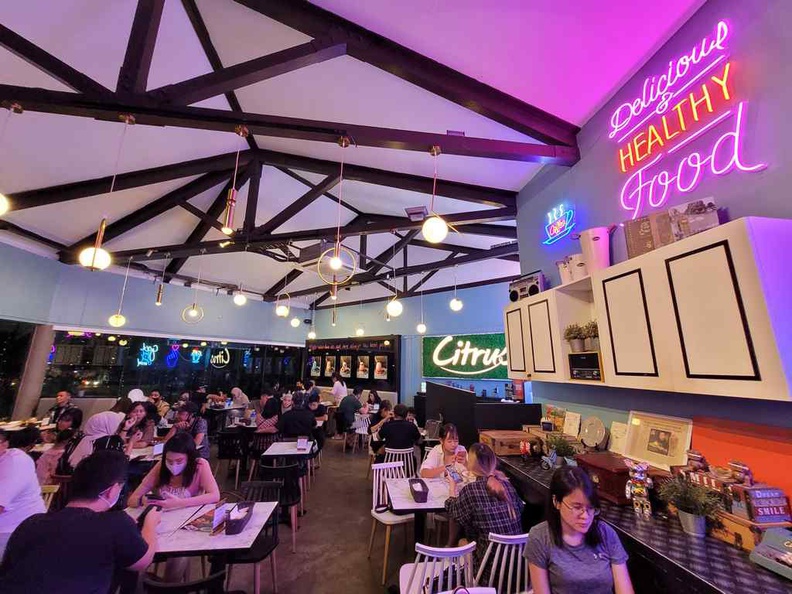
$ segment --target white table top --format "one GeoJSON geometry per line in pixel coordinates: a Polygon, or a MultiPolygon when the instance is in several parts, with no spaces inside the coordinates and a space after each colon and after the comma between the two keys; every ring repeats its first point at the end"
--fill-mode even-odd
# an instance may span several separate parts
{"type": "Polygon", "coordinates": [[[153,456],[153,446],[150,446],[142,448],[135,448],[131,450],[130,455],[130,460],[142,459],[148,461],[158,461],[162,458],[162,454],[156,455],[158,456],[153,456]]]}
{"type": "MultiPolygon", "coordinates": [[[[27,426],[21,421],[14,421],[4,424],[0,423],[0,428],[7,432],[18,431],[23,429],[27,426]]],[[[34,425],[41,431],[49,430],[54,428],[57,426],[54,424],[42,424],[38,423],[34,425]]]]}
{"type": "Polygon", "coordinates": [[[391,506],[394,512],[435,511],[440,511],[444,509],[445,502],[448,498],[449,487],[447,481],[443,478],[437,478],[433,479],[423,479],[429,489],[429,494],[426,503],[416,503],[411,495],[409,484],[409,479],[386,479],[385,483],[391,502],[391,506]]]}
{"type": "MultiPolygon", "coordinates": [[[[212,536],[208,533],[183,529],[179,528],[195,513],[196,518],[213,508],[214,504],[202,506],[202,512],[196,513],[200,506],[193,506],[176,510],[162,512],[162,519],[157,529],[158,537],[157,553],[167,554],[171,556],[198,554],[205,551],[249,550],[278,504],[274,502],[255,503],[252,517],[239,535],[227,535],[223,533],[212,536]]],[[[143,512],[145,507],[125,510],[134,520],[143,512]]],[[[234,504],[229,504],[229,508],[234,504]]]]}
{"type": "Polygon", "coordinates": [[[264,452],[263,456],[288,456],[307,455],[311,453],[315,443],[314,441],[308,441],[308,448],[299,450],[297,448],[297,441],[294,442],[276,442],[269,446],[269,448],[264,452]]]}
{"type": "Polygon", "coordinates": [[[42,453],[47,451],[53,448],[55,444],[51,443],[42,443],[34,445],[30,452],[35,452],[42,453]]]}

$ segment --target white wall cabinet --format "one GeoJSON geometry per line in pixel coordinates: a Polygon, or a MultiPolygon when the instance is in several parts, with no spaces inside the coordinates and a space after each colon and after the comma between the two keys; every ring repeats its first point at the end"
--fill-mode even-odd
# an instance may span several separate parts
{"type": "Polygon", "coordinates": [[[591,318],[598,319],[605,385],[633,388],[789,401],[792,376],[792,261],[792,220],[748,218],[737,220],[595,273],[590,280],[590,296],[583,283],[558,287],[521,302],[528,314],[528,333],[523,320],[522,334],[535,367],[533,380],[569,381],[566,359],[568,347],[561,334],[568,322],[582,323],[591,318]]]}
{"type": "Polygon", "coordinates": [[[531,380],[531,369],[529,359],[529,352],[530,344],[526,336],[528,328],[527,313],[523,302],[517,302],[504,307],[504,324],[506,340],[506,344],[508,351],[508,377],[512,379],[531,380]]]}

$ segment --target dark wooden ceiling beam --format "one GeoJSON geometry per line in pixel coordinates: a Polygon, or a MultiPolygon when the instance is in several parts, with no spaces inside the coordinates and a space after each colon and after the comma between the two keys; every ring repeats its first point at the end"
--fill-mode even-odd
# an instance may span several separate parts
{"type": "Polygon", "coordinates": [[[212,218],[210,215],[188,202],[180,202],[178,206],[185,210],[199,219],[207,223],[211,227],[216,229],[222,232],[222,225],[217,218],[212,218]]]}
{"type": "Polygon", "coordinates": [[[253,236],[270,234],[306,208],[316,200],[337,185],[340,180],[340,175],[338,173],[327,177],[317,185],[313,187],[300,197],[295,200],[264,224],[255,228],[252,233],[253,236]]]}
{"type": "Polygon", "coordinates": [[[286,292],[286,287],[292,282],[301,276],[304,271],[296,268],[287,273],[285,276],[274,284],[264,293],[265,297],[275,297],[279,294],[286,292]]]}
{"type": "MultiPolygon", "coordinates": [[[[341,200],[330,192],[325,192],[324,197],[325,197],[337,203],[339,203],[345,208],[349,210],[358,216],[364,215],[364,213],[352,205],[345,201],[341,200]]],[[[314,184],[302,176],[284,167],[275,167],[276,169],[289,176],[310,188],[314,188],[316,184],[314,184]]]]}
{"type": "Polygon", "coordinates": [[[405,249],[408,244],[420,233],[420,229],[412,229],[405,236],[401,238],[392,246],[386,249],[379,255],[375,259],[376,261],[366,268],[366,272],[372,274],[376,274],[391,261],[396,254],[405,249]]]}
{"type": "Polygon", "coordinates": [[[0,219],[0,230],[5,231],[26,239],[34,241],[56,250],[62,250],[66,248],[65,245],[36,233],[23,228],[7,220],[0,219]]]}
{"type": "Polygon", "coordinates": [[[146,92],[148,78],[165,1],[166,0],[138,0],[137,6],[123,63],[119,73],[117,91],[126,94],[141,94],[146,92]]]}
{"type": "MultiPolygon", "coordinates": [[[[236,152],[198,159],[142,170],[117,174],[114,192],[206,173],[222,171],[233,169],[236,159],[236,152]]],[[[58,203],[108,193],[111,183],[112,175],[89,180],[24,191],[9,195],[14,211],[50,204],[58,203]]],[[[239,158],[240,166],[248,163],[252,155],[252,151],[243,151],[239,158]]]]}
{"type": "MultiPolygon", "coordinates": [[[[210,64],[214,71],[222,70],[224,66],[211,39],[208,29],[202,16],[196,4],[195,0],[182,0],[182,4],[195,33],[210,64]]],[[[236,95],[232,90],[224,94],[232,111],[237,112],[243,111],[236,95]]],[[[251,149],[257,149],[259,148],[253,136],[248,134],[246,141],[251,149]]]]}
{"type": "Polygon", "coordinates": [[[235,0],[240,4],[314,38],[344,34],[350,39],[348,51],[351,56],[375,66],[437,95],[543,142],[575,146],[578,127],[557,117],[435,61],[304,0],[235,0]]]}
{"type": "MultiPolygon", "coordinates": [[[[410,244],[416,246],[430,249],[467,254],[479,252],[487,248],[479,248],[448,243],[447,242],[431,243],[425,240],[414,239],[410,244]]],[[[517,262],[520,256],[514,255],[509,256],[505,256],[499,259],[517,262]]]]}
{"type": "Polygon", "coordinates": [[[245,214],[242,230],[246,233],[251,233],[255,228],[262,171],[262,163],[255,158],[248,165],[250,179],[248,189],[245,214]]]}
{"type": "Polygon", "coordinates": [[[336,143],[341,136],[348,136],[359,146],[416,151],[427,154],[432,146],[439,145],[445,154],[464,156],[570,166],[580,160],[577,147],[557,146],[479,138],[322,121],[272,115],[235,112],[209,108],[160,105],[149,97],[114,96],[96,99],[79,94],[6,85],[0,85],[0,100],[16,101],[29,111],[63,114],[117,122],[119,114],[133,114],[138,125],[168,126],[219,131],[234,131],[239,124],[244,124],[252,134],[274,137],[332,143],[336,143]]]}
{"type": "Polygon", "coordinates": [[[77,92],[99,96],[112,93],[111,91],[91,78],[62,61],[0,23],[0,45],[23,60],[77,92]]]}
{"type": "Polygon", "coordinates": [[[153,98],[166,104],[188,105],[266,80],[302,68],[329,60],[346,54],[346,43],[336,41],[330,38],[313,40],[309,42],[231,66],[184,81],[155,89],[147,93],[153,98]]]}

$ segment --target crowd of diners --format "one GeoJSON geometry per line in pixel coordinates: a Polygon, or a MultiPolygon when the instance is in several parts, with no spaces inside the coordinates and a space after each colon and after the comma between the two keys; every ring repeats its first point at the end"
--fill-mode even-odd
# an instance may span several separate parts
{"type": "MultiPolygon", "coordinates": [[[[418,445],[421,439],[413,410],[382,398],[372,389],[364,399],[360,386],[349,390],[337,374],[331,390],[322,394],[313,381],[299,382],[291,389],[265,386],[259,399],[251,401],[239,387],[210,394],[204,387],[183,394],[171,406],[156,389],[147,397],[138,389],[119,399],[110,410],[93,415],[83,424],[82,412],[74,405],[68,392],[59,392],[49,413],[51,429],[41,432],[30,427],[15,432],[12,448],[9,433],[0,430],[0,593],[52,592],[105,594],[122,578],[147,568],[155,553],[161,511],[151,510],[140,528],[121,508],[145,507],[154,501],[162,510],[219,502],[221,492],[209,465],[209,429],[204,415],[209,408],[227,408],[256,425],[255,432],[294,437],[313,434],[319,448],[323,447],[330,410],[321,399],[332,401],[338,439],[355,439],[358,419],[370,414],[371,450],[377,462],[384,460],[385,448],[405,449],[418,445]],[[130,491],[129,487],[131,450],[153,444],[164,419],[170,420],[162,456],[130,491]],[[62,474],[70,474],[71,499],[58,511],[46,514],[40,488],[62,474]],[[36,461],[28,454],[40,442],[52,444],[36,461]],[[58,558],[43,571],[40,560],[58,558]]],[[[552,476],[546,521],[531,527],[526,552],[534,594],[564,594],[573,592],[631,594],[633,590],[626,566],[627,556],[613,528],[599,520],[599,500],[589,476],[578,467],[560,467],[552,476]]],[[[522,533],[524,504],[506,476],[497,469],[497,457],[488,445],[476,443],[465,449],[453,423],[440,428],[440,443],[426,452],[418,474],[425,479],[445,478],[450,493],[444,509],[449,528],[447,547],[475,541],[474,572],[479,568],[491,533],[514,535],[522,533]]],[[[188,578],[188,558],[174,558],[166,561],[165,580],[179,582],[188,578]]]]}

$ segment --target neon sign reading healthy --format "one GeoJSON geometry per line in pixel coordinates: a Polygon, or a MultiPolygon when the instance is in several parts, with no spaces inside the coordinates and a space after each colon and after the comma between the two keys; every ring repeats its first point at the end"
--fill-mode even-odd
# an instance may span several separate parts
{"type": "Polygon", "coordinates": [[[645,78],[641,95],[617,108],[611,116],[609,138],[618,137],[617,163],[621,172],[627,175],[620,192],[620,204],[635,220],[648,207],[662,207],[673,193],[683,194],[693,191],[707,171],[718,177],[734,171],[755,172],[766,168],[766,164],[753,162],[744,155],[742,146],[745,135],[747,101],[736,102],[733,88],[734,66],[726,54],[726,44],[730,31],[726,21],[720,21],[711,34],[704,37],[689,53],[669,62],[666,73],[645,78]],[[706,135],[713,140],[706,148],[680,153],[693,141],[706,135]],[[721,135],[707,134],[717,129],[721,135]]]}
{"type": "Polygon", "coordinates": [[[548,222],[545,226],[546,238],[542,243],[548,245],[552,244],[569,234],[575,226],[574,215],[574,210],[570,209],[565,209],[563,203],[547,213],[548,222]]]}

